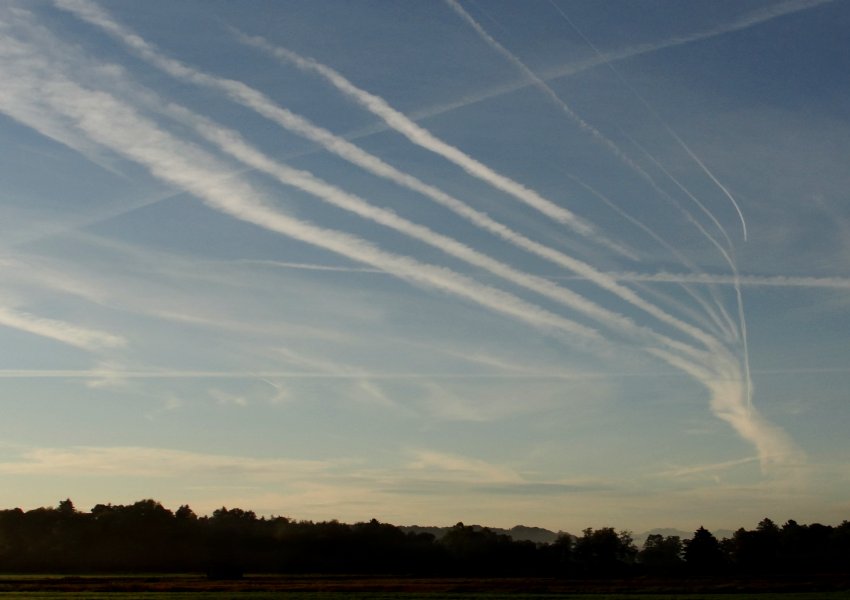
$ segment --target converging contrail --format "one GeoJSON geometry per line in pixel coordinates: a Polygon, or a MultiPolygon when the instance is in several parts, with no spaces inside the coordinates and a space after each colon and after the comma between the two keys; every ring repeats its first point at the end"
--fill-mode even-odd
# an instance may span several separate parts
{"type": "MultiPolygon", "coordinates": [[[[392,107],[383,99],[356,86],[335,70],[312,59],[305,58],[290,50],[269,44],[261,38],[241,36],[249,43],[264,50],[304,70],[318,74],[347,96],[385,121],[390,128],[404,135],[413,142],[455,161],[459,152],[392,107]]],[[[575,272],[582,274],[595,283],[662,321],[681,329],[682,323],[641,298],[630,289],[618,285],[612,280],[589,265],[526,238],[515,232],[508,230],[482,213],[476,213],[472,220],[477,225],[497,234],[518,246],[575,272]]],[[[458,212],[465,215],[470,213],[468,209],[460,208],[458,212]]],[[[693,330],[688,326],[688,332],[692,335],[693,330]]]]}
{"type": "MultiPolygon", "coordinates": [[[[729,191],[705,165],[702,161],[638,91],[625,78],[591,41],[553,0],[549,0],[550,4],[593,51],[604,60],[607,67],[617,78],[639,101],[644,107],[663,127],[666,131],[701,169],[721,190],[731,202],[738,214],[742,227],[744,241],[748,240],[746,221],[738,203],[729,191]]],[[[747,404],[752,409],[752,380],[751,376],[747,325],[737,265],[734,255],[734,245],[724,228],[711,211],[650,154],[633,140],[636,145],[708,216],[720,231],[727,241],[730,255],[725,255],[733,273],[743,358],[747,389],[747,404]]]]}
{"type": "MultiPolygon", "coordinates": [[[[401,173],[380,159],[364,151],[347,140],[311,123],[306,119],[276,104],[263,93],[240,82],[203,73],[169,57],[164,56],[139,36],[128,31],[120,24],[111,19],[99,6],[88,0],[55,0],[57,6],[100,28],[129,47],[135,52],[159,68],[175,77],[224,92],[233,100],[255,111],[285,128],[318,144],[344,159],[380,176],[421,192],[424,184],[407,175],[401,173]]],[[[632,256],[626,249],[599,236],[593,226],[568,210],[541,196],[529,188],[493,171],[477,161],[466,156],[466,169],[477,176],[487,176],[495,186],[511,196],[589,239],[627,256],[632,256]]],[[[460,151],[454,149],[455,153],[461,155],[460,151]]]]}
{"type": "MultiPolygon", "coordinates": [[[[0,61],[4,77],[17,81],[16,92],[28,97],[38,95],[49,109],[75,121],[78,128],[91,140],[144,166],[157,178],[191,193],[213,208],[236,218],[334,252],[347,258],[379,268],[409,282],[445,292],[544,330],[551,329],[591,343],[601,343],[605,341],[595,330],[550,312],[506,292],[474,281],[449,269],[426,264],[411,258],[386,252],[367,241],[345,233],[316,226],[276,211],[247,183],[219,176],[229,171],[221,163],[196,146],[180,141],[107,93],[86,90],[59,73],[51,71],[46,60],[39,70],[30,72],[26,62],[0,61]]],[[[38,114],[30,110],[24,114],[8,114],[15,119],[37,130],[40,123],[38,114]]]]}
{"type": "MultiPolygon", "coordinates": [[[[687,209],[682,206],[660,186],[650,174],[627,155],[616,143],[586,121],[561,99],[548,84],[533,71],[520,59],[489,34],[480,23],[473,18],[456,0],[445,0],[449,7],[457,13],[478,35],[484,42],[519,70],[570,119],[622,162],[674,207],[681,211],[685,218],[713,245],[729,260],[726,250],[719,243],[687,209]]],[[[718,305],[722,304],[715,294],[713,298],[718,305]]]]}
{"type": "MultiPolygon", "coordinates": [[[[378,171],[410,185],[417,184],[417,190],[427,190],[429,197],[440,199],[441,203],[499,235],[587,277],[605,289],[614,293],[658,319],[698,340],[709,349],[718,346],[718,341],[701,330],[678,319],[639,297],[634,291],[618,284],[589,265],[527,239],[497,223],[482,213],[478,213],[459,201],[397,170],[332,133],[318,128],[302,118],[275,104],[261,93],[239,82],[224,79],[200,72],[176,60],[163,56],[148,43],[108,17],[98,6],[84,0],[58,0],[58,5],[103,29],[129,46],[155,65],[175,76],[186,78],[199,84],[221,90],[237,101],[256,110],[263,115],[326,146],[341,155],[354,157],[358,164],[368,165],[370,172],[378,171]]],[[[567,297],[572,306],[588,314],[601,315],[603,309],[562,288],[557,294],[561,302],[567,297]]],[[[535,291],[552,296],[553,289],[547,293],[545,284],[539,281],[533,283],[535,291]]],[[[633,330],[633,324],[629,324],[608,311],[608,318],[633,330]]],[[[398,112],[397,121],[404,124],[407,120],[398,112]]],[[[498,267],[494,263],[490,268],[498,267]]]]}
{"type": "MultiPolygon", "coordinates": [[[[555,336],[564,337],[583,348],[611,348],[610,340],[595,330],[500,289],[480,283],[453,270],[383,250],[366,239],[295,218],[272,207],[267,197],[243,179],[223,178],[224,163],[199,146],[177,137],[142,114],[141,109],[101,90],[88,89],[67,78],[60,68],[35,48],[15,40],[26,52],[0,61],[6,79],[16,82],[15,93],[40,97],[39,111],[9,115],[36,130],[40,113],[63,115],[84,137],[144,167],[153,177],[194,195],[211,208],[242,221],[334,253],[388,273],[410,283],[445,293],[555,336]]],[[[616,331],[636,336],[649,332],[652,343],[641,348],[695,379],[709,390],[712,410],[757,448],[764,467],[777,457],[791,457],[797,450],[782,432],[742,405],[740,363],[718,338],[663,311],[588,264],[587,278],[630,296],[632,304],[705,344],[706,351],[657,333],[580,296],[568,296],[566,288],[542,284],[538,277],[514,272],[512,268],[447,237],[388,213],[309,174],[269,160],[212,122],[199,122],[196,131],[227,153],[276,175],[280,182],[296,186],[413,237],[444,245],[457,255],[536,291],[548,290],[599,319],[613,317],[616,331]]],[[[362,151],[273,103],[266,95],[240,82],[206,74],[160,54],[144,40],[111,20],[97,5],[83,0],[57,0],[57,4],[118,38],[146,60],[174,76],[221,91],[224,95],[307,137],[312,136],[342,153],[362,151]]],[[[379,172],[384,168],[377,158],[362,152],[356,158],[379,172]]]]}
{"type": "MultiPolygon", "coordinates": [[[[624,210],[599,190],[588,184],[569,172],[564,174],[590,193],[619,215],[631,223],[672,254],[685,267],[697,274],[702,274],[702,270],[677,248],[671,244],[650,227],[624,210]]],[[[734,336],[738,336],[737,327],[728,314],[723,304],[717,296],[712,293],[716,308],[711,306],[706,300],[685,282],[681,282],[683,288],[688,295],[697,302],[719,329],[725,333],[734,336]]]]}
{"type": "MultiPolygon", "coordinates": [[[[618,145],[604,135],[574,112],[546,83],[516,56],[491,36],[480,23],[464,10],[457,0],[444,0],[448,5],[492,48],[522,72],[569,117],[644,179],[657,191],[680,208],[688,219],[718,250],[732,269],[734,274],[738,272],[734,259],[705,229],[692,215],[657,185],[652,177],[621,150],[618,145]]],[[[745,392],[743,400],[744,412],[743,416],[737,411],[718,412],[718,415],[728,421],[741,433],[764,430],[754,426],[747,415],[755,415],[752,403],[752,384],[749,365],[749,354],[747,340],[746,323],[740,286],[735,286],[743,350],[743,355],[745,392]]],[[[691,368],[691,372],[713,393],[721,389],[714,385],[710,376],[706,378],[704,370],[691,368]]],[[[737,204],[725,188],[722,188],[732,201],[738,211],[744,225],[743,216],[737,204]]],[[[716,408],[720,400],[715,399],[712,404],[716,408]]],[[[689,151],[690,156],[696,161],[696,155],[689,151]]],[[[707,171],[703,163],[699,162],[703,169],[707,171]]],[[[658,353],[663,359],[666,354],[658,353]]],[[[720,183],[712,176],[713,182],[720,183]]],[[[677,140],[684,144],[677,135],[677,140]]],[[[729,392],[724,386],[723,391],[729,392]]],[[[667,359],[674,358],[666,355],[667,359]]]]}
{"type": "MultiPolygon", "coordinates": [[[[548,279],[528,274],[493,259],[453,239],[411,222],[391,211],[369,204],[366,200],[336,187],[303,170],[297,170],[272,160],[246,142],[238,132],[221,127],[186,109],[172,104],[167,109],[181,122],[190,124],[202,136],[247,165],[273,176],[280,182],[311,194],[331,204],[409,236],[473,265],[549,298],[599,321],[606,327],[670,344],[666,338],[636,324],[630,319],[604,308],[565,288],[555,285],[548,279]]],[[[687,324],[674,321],[685,331],[704,343],[709,348],[717,344],[711,338],[687,324]]],[[[589,276],[597,278],[600,274],[593,272],[589,276]]]]}

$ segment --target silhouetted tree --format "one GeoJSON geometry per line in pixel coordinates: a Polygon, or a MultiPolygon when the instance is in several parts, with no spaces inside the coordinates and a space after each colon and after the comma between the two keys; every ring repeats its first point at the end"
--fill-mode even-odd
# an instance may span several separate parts
{"type": "Polygon", "coordinates": [[[368,573],[475,576],[623,576],[638,572],[673,575],[682,561],[690,572],[707,576],[724,574],[729,563],[740,574],[804,573],[808,576],[850,574],[850,521],[835,527],[820,524],[802,525],[790,520],[781,527],[764,518],[753,531],[741,529],[722,543],[701,526],[684,545],[676,536],[651,535],[638,554],[629,532],[606,528],[584,530],[580,538],[563,534],[550,544],[519,541],[485,528],[457,523],[439,540],[431,533],[404,533],[400,528],[374,520],[351,525],[334,521],[294,521],[284,517],[258,518],[254,511],[220,508],[208,517],[199,517],[185,504],[173,513],[151,498],[128,505],[98,504],[88,512],[78,511],[69,498],[51,508],[0,510],[0,571],[9,572],[122,572],[207,571],[213,577],[239,577],[243,572],[336,573],[368,573]]]}
{"type": "Polygon", "coordinates": [[[726,558],[716,537],[709,531],[701,526],[696,530],[692,539],[685,541],[684,559],[690,571],[700,574],[711,574],[721,572],[726,564],[726,558]]]}
{"type": "Polygon", "coordinates": [[[583,535],[576,541],[574,554],[578,567],[588,574],[599,576],[624,575],[634,562],[637,552],[630,532],[624,531],[617,533],[614,528],[605,527],[597,530],[590,528],[583,530],[583,535]]]}
{"type": "Polygon", "coordinates": [[[673,573],[680,569],[683,564],[683,545],[679,536],[664,536],[660,534],[650,534],[647,538],[642,549],[637,556],[637,561],[651,571],[668,574],[673,573]]]}
{"type": "Polygon", "coordinates": [[[560,577],[572,575],[575,569],[574,562],[574,537],[565,533],[560,533],[555,541],[542,549],[544,557],[546,571],[560,577]]]}

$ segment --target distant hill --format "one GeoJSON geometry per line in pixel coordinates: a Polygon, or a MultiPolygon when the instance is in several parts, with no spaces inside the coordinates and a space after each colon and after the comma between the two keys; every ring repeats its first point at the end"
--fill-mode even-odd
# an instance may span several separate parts
{"type": "MultiPolygon", "coordinates": [[[[544,528],[518,525],[508,529],[493,527],[487,528],[496,533],[508,535],[515,541],[531,541],[537,543],[553,543],[557,537],[566,532],[554,532],[544,528]]],[[[684,541],[692,538],[694,532],[673,528],[655,528],[644,532],[634,534],[633,538],[637,548],[642,548],[649,535],[678,536],[684,541]]],[[[426,526],[398,526],[403,532],[428,533],[434,535],[436,539],[440,539],[452,527],[426,526]]],[[[725,538],[731,538],[734,532],[726,529],[711,530],[718,540],[725,538]]],[[[484,529],[484,526],[475,525],[471,526],[477,530],[484,529]]]]}
{"type": "MultiPolygon", "coordinates": [[[[509,536],[515,541],[530,541],[536,543],[553,543],[557,538],[559,533],[543,528],[518,525],[508,529],[493,527],[486,527],[491,531],[498,534],[504,534],[509,536]]],[[[428,533],[434,535],[436,539],[442,538],[451,527],[425,526],[398,526],[403,532],[424,533],[428,533]]],[[[471,526],[477,530],[485,529],[484,526],[476,525],[471,526]]]]}

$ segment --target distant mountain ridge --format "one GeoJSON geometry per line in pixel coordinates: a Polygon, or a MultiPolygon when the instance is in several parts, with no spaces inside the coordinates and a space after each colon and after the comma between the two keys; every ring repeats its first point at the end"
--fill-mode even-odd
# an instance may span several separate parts
{"type": "MultiPolygon", "coordinates": [[[[515,541],[530,541],[535,543],[546,544],[554,542],[558,536],[566,532],[554,532],[544,528],[519,525],[513,527],[509,529],[494,527],[487,527],[479,525],[472,525],[473,529],[477,530],[488,529],[494,533],[508,535],[515,541]]],[[[436,539],[442,538],[453,527],[427,526],[414,526],[399,526],[397,527],[406,533],[410,532],[415,533],[428,533],[434,535],[436,539]]]]}
{"type": "MultiPolygon", "coordinates": [[[[555,532],[544,528],[520,525],[515,526],[509,529],[494,527],[487,527],[479,525],[471,525],[475,530],[488,529],[494,533],[508,535],[515,541],[529,541],[540,544],[548,544],[553,542],[561,535],[575,535],[561,531],[555,532]]],[[[655,528],[644,532],[633,534],[634,543],[641,548],[649,535],[677,536],[684,540],[690,540],[694,532],[673,528],[655,528]]],[[[443,526],[398,526],[403,532],[426,533],[433,534],[437,540],[441,538],[453,527],[443,526]]],[[[726,529],[711,530],[718,540],[725,538],[731,538],[734,532],[726,529]]]]}

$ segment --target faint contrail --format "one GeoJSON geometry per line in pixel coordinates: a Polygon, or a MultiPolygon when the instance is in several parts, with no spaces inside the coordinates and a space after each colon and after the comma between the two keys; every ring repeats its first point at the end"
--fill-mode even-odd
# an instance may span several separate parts
{"type": "Polygon", "coordinates": [[[125,346],[127,342],[124,338],[105,332],[80,326],[63,321],[41,317],[29,313],[0,306],[0,326],[8,327],[91,351],[125,346]]]}
{"type": "MultiPolygon", "coordinates": [[[[649,42],[606,53],[603,59],[596,57],[585,59],[579,62],[549,69],[541,74],[541,78],[547,81],[569,76],[603,65],[605,61],[616,62],[674,47],[691,43],[750,28],[783,16],[811,9],[834,1],[832,0],[791,0],[785,2],[748,12],[728,23],[688,34],[676,36],[659,42],[649,42]]],[[[502,85],[480,93],[468,95],[460,100],[448,103],[415,113],[414,118],[419,119],[442,114],[494,98],[528,87],[531,83],[524,80],[510,84],[502,85]]]]}
{"type": "MultiPolygon", "coordinates": [[[[728,253],[715,244],[727,262],[733,274],[733,284],[736,297],[736,304],[738,316],[738,326],[740,333],[747,386],[747,402],[751,407],[752,401],[752,383],[750,371],[750,364],[747,326],[737,264],[734,254],[734,246],[725,229],[710,211],[653,156],[634,140],[627,136],[636,147],[640,150],[675,184],[703,210],[715,224],[728,243],[728,253]]],[[[670,134],[678,140],[680,144],[691,156],[694,160],[701,164],[699,160],[679,138],[675,132],[670,128],[656,114],[656,118],[662,122],[670,134]]],[[[734,198],[729,195],[741,218],[745,242],[746,240],[746,224],[734,198]]],[[[621,76],[620,78],[642,101],[647,108],[654,113],[649,105],[621,76]]],[[[705,167],[703,170],[725,191],[725,189],[705,167]]],[[[614,71],[618,76],[620,72],[614,71]]]]}
{"type": "Polygon", "coordinates": [[[584,131],[645,179],[652,179],[649,175],[619,148],[615,143],[586,121],[571,108],[535,73],[523,62],[488,33],[480,23],[476,20],[455,0],[445,0],[446,4],[460,16],[489,46],[512,64],[530,80],[532,84],[553,102],[563,112],[584,131]]]}
{"type": "Polygon", "coordinates": [[[783,16],[811,9],[824,4],[830,3],[834,0],[790,0],[762,8],[746,13],[729,23],[684,35],[676,36],[660,42],[652,42],[626,48],[622,50],[605,54],[603,59],[590,61],[580,67],[568,67],[549,73],[548,78],[554,78],[572,74],[581,70],[597,66],[605,62],[612,62],[622,60],[668,48],[674,47],[746,29],[783,16]]]}
{"type": "MultiPolygon", "coordinates": [[[[842,289],[850,289],[850,278],[836,277],[811,277],[740,275],[737,281],[742,285],[747,286],[821,288],[842,289]]],[[[684,282],[700,284],[734,285],[736,281],[735,277],[727,275],[697,274],[686,273],[682,274],[669,273],[665,272],[650,274],[628,272],[613,275],[619,279],[627,281],[643,281],[663,283],[677,283],[684,282]]]]}
{"type": "Polygon", "coordinates": [[[583,130],[587,132],[597,141],[611,152],[655,190],[659,194],[684,214],[685,218],[695,226],[705,238],[709,241],[729,260],[725,250],[717,241],[688,210],[683,207],[662,188],[658,184],[650,174],[623,152],[619,146],[586,121],[574,111],[535,73],[516,56],[496,40],[484,29],[482,25],[464,10],[456,0],[444,0],[482,39],[485,43],[516,67],[530,79],[534,85],[583,130]]]}
{"type": "MultiPolygon", "coordinates": [[[[684,283],[702,285],[734,285],[736,279],[730,275],[698,273],[682,273],[660,272],[653,273],[605,271],[606,275],[618,281],[678,284],[684,283]]],[[[743,287],[776,287],[824,289],[850,289],[850,278],[838,277],[820,277],[740,275],[739,282],[743,287]]],[[[239,259],[232,262],[290,269],[339,272],[386,274],[382,269],[355,267],[258,259],[239,259]]],[[[586,278],[576,275],[548,275],[541,272],[540,276],[558,280],[582,280],[586,278]]]]}
{"type": "MultiPolygon", "coordinates": [[[[691,376],[679,370],[622,372],[624,371],[573,372],[533,370],[528,372],[499,367],[499,371],[483,373],[431,372],[387,372],[357,371],[331,372],[327,371],[241,370],[189,370],[89,369],[0,369],[0,379],[100,379],[104,378],[165,380],[174,379],[318,379],[356,380],[363,378],[382,380],[442,379],[447,380],[490,379],[498,380],[519,379],[541,379],[561,381],[651,378],[679,378],[691,376]]],[[[772,370],[758,369],[756,373],[770,375],[805,375],[846,374],[850,368],[819,368],[815,367],[772,370]]],[[[458,358],[468,358],[459,354],[458,358]]]]}
{"type": "MultiPolygon", "coordinates": [[[[600,142],[658,191],[675,203],[672,198],[657,185],[649,174],[629,157],[613,142],[579,116],[538,76],[517,57],[495,39],[470,15],[464,10],[456,0],[444,0],[464,21],[466,21],[487,44],[513,64],[534,82],[536,86],[584,130],[590,133],[593,138],[600,142]]],[[[712,406],[720,417],[728,421],[743,435],[751,435],[767,431],[766,427],[755,427],[754,422],[757,418],[751,403],[752,387],[750,372],[745,319],[740,286],[736,286],[739,319],[741,326],[741,335],[744,351],[744,371],[743,378],[746,388],[743,400],[745,412],[752,416],[739,415],[737,411],[720,411],[717,407],[720,403],[720,399],[714,397],[721,388],[714,385],[710,374],[692,364],[688,366],[692,373],[703,375],[699,380],[710,390],[713,396],[712,406]]],[[[707,239],[713,243],[735,271],[734,260],[727,252],[702,226],[686,209],[680,207],[687,217],[707,239]]],[[[759,451],[762,456],[768,456],[763,445],[771,436],[761,440],[756,437],[750,438],[759,445],[759,451]]],[[[667,360],[673,359],[684,369],[683,361],[678,357],[659,352],[658,356],[667,360]]],[[[723,387],[724,393],[728,395],[728,391],[723,387]]]]}
{"type": "Polygon", "coordinates": [[[455,0],[444,0],[493,50],[501,55],[518,69],[546,96],[564,113],[583,130],[618,158],[656,191],[684,213],[686,218],[710,241],[715,245],[719,247],[718,243],[687,210],[680,206],[666,191],[661,188],[650,174],[632,159],[614,142],[580,116],[555,93],[550,86],[533,71],[520,59],[489,34],[480,23],[476,20],[455,0]]]}
{"type": "MultiPolygon", "coordinates": [[[[625,211],[599,190],[588,184],[569,172],[564,172],[568,177],[589,192],[603,203],[642,231],[677,258],[683,266],[698,274],[703,272],[678,249],[664,239],[648,226],[625,211]]],[[[703,298],[687,285],[682,285],[685,292],[699,304],[710,318],[722,331],[731,333],[733,336],[737,336],[737,327],[725,309],[722,302],[713,289],[709,290],[716,307],[717,311],[703,298]]]]}
{"type": "MultiPolygon", "coordinates": [[[[628,88],[644,107],[663,127],[668,133],[702,170],[723,192],[731,202],[738,214],[742,226],[744,242],[747,240],[747,228],[744,216],[736,200],[729,191],[715,176],[672,128],[654,109],[638,91],[631,85],[605,56],[553,0],[549,0],[550,4],[604,63],[623,85],[628,88]]],[[[689,191],[685,190],[688,196],[700,206],[710,217],[727,238],[726,232],[714,217],[689,191]]]]}
{"type": "MultiPolygon", "coordinates": [[[[690,198],[704,211],[715,224],[727,241],[728,247],[728,253],[717,244],[715,245],[724,257],[732,272],[736,297],[736,303],[745,374],[747,387],[747,400],[748,406],[752,407],[752,381],[751,377],[747,326],[737,264],[734,254],[734,245],[726,231],[710,211],[653,156],[634,140],[629,137],[632,143],[637,147],[690,198]]],[[[679,141],[680,145],[689,153],[694,160],[701,164],[699,160],[679,138],[675,132],[656,114],[656,118],[663,123],[668,132],[679,141]]],[[[609,66],[644,104],[646,108],[655,114],[650,106],[619,74],[610,64],[609,66]]],[[[735,200],[729,195],[741,218],[745,241],[746,239],[746,224],[735,200]]],[[[703,169],[725,192],[725,189],[707,169],[703,169]]]]}

